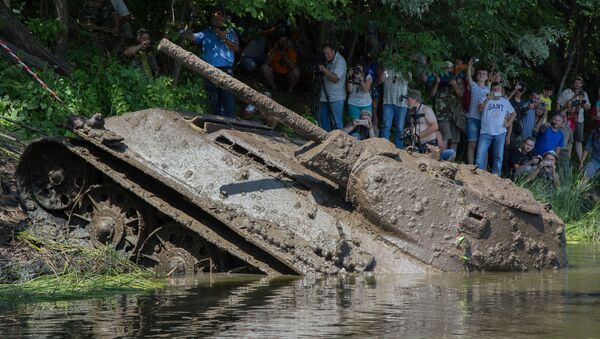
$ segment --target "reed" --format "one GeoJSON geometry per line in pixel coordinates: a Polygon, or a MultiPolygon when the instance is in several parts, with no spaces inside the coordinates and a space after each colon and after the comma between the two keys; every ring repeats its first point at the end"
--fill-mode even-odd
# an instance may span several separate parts
{"type": "Polygon", "coordinates": [[[53,274],[47,274],[31,279],[26,278],[9,284],[0,284],[0,301],[11,302],[75,299],[95,297],[115,293],[142,291],[165,287],[165,279],[148,270],[141,268],[129,260],[125,254],[111,247],[103,246],[92,248],[68,245],[51,241],[40,239],[26,232],[16,234],[16,240],[28,245],[42,256],[46,265],[53,274]]]}

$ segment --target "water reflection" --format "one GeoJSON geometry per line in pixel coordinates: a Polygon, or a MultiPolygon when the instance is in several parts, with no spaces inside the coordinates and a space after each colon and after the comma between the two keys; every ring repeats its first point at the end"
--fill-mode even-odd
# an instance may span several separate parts
{"type": "Polygon", "coordinates": [[[0,330],[3,336],[34,337],[69,336],[73,337],[137,337],[144,336],[167,337],[218,336],[230,337],[333,336],[438,337],[467,336],[471,337],[494,336],[594,337],[600,334],[600,326],[596,320],[600,317],[600,269],[597,249],[578,245],[569,247],[571,268],[567,271],[516,274],[368,275],[337,277],[316,277],[271,279],[249,275],[201,277],[176,281],[173,287],[144,294],[117,296],[94,300],[18,305],[0,305],[0,330]]]}

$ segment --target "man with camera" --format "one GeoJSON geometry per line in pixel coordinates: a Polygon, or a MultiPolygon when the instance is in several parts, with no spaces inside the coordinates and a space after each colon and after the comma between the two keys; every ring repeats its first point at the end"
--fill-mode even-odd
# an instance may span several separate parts
{"type": "Polygon", "coordinates": [[[578,113],[577,115],[576,126],[574,131],[575,149],[579,160],[581,163],[583,150],[583,140],[585,116],[585,112],[591,108],[591,106],[588,95],[583,89],[584,83],[582,76],[576,76],[572,84],[572,88],[568,88],[562,91],[557,100],[558,108],[561,110],[566,107],[576,107],[578,113]]]}
{"type": "Polygon", "coordinates": [[[151,47],[151,41],[149,32],[145,29],[142,28],[137,31],[137,44],[129,47],[124,51],[124,55],[128,57],[133,58],[132,63],[132,67],[141,69],[148,77],[157,77],[159,70],[155,55],[151,47]]]}
{"type": "Polygon", "coordinates": [[[336,51],[332,44],[327,43],[322,46],[322,51],[325,57],[326,64],[319,64],[318,69],[323,75],[323,83],[320,95],[319,123],[321,127],[328,132],[334,129],[343,129],[343,110],[346,97],[345,78],[346,80],[346,62],[339,52],[336,51]]]}
{"type": "MultiPolygon", "coordinates": [[[[233,76],[233,67],[235,59],[234,53],[239,51],[239,45],[236,33],[231,29],[224,29],[224,15],[223,10],[217,8],[209,12],[210,16],[211,27],[200,32],[194,33],[188,32],[187,39],[194,43],[202,45],[202,59],[212,65],[231,76],[233,76]]],[[[211,81],[206,81],[205,84],[208,97],[209,106],[212,114],[233,117],[235,116],[235,97],[227,91],[216,86],[211,81]]]]}
{"type": "Polygon", "coordinates": [[[478,140],[476,158],[475,162],[478,168],[485,170],[489,149],[493,144],[493,161],[491,173],[501,176],[502,164],[504,153],[504,147],[508,138],[507,135],[508,128],[512,123],[516,116],[515,111],[509,101],[503,95],[503,87],[497,82],[491,83],[491,92],[483,100],[478,107],[481,113],[481,131],[478,140]]]}
{"type": "Polygon", "coordinates": [[[444,149],[450,148],[456,151],[458,143],[460,142],[460,131],[455,122],[455,116],[461,113],[461,99],[464,92],[462,81],[457,81],[456,76],[452,73],[454,66],[449,60],[444,71],[440,76],[435,75],[435,80],[431,88],[430,94],[434,101],[434,109],[442,137],[444,149]]]}
{"type": "Polygon", "coordinates": [[[591,157],[586,167],[584,176],[586,180],[591,179],[600,169],[600,127],[597,127],[592,133],[589,137],[584,150],[582,158],[580,162],[579,169],[583,171],[585,161],[588,155],[591,154],[591,157]]]}
{"type": "Polygon", "coordinates": [[[513,179],[521,175],[527,174],[531,171],[532,167],[537,165],[541,161],[541,157],[537,156],[534,156],[533,151],[535,144],[535,140],[530,137],[525,139],[522,148],[514,148],[511,153],[509,161],[510,169],[510,175],[513,179]]]}
{"type": "Polygon", "coordinates": [[[281,35],[278,40],[277,44],[270,50],[264,63],[261,67],[263,75],[268,84],[273,90],[277,90],[276,82],[288,84],[288,93],[292,93],[300,77],[300,72],[297,66],[297,56],[295,48],[289,46],[287,35],[281,35]]]}
{"type": "Polygon", "coordinates": [[[343,128],[345,132],[360,140],[376,137],[376,133],[372,124],[371,111],[363,109],[357,119],[353,119],[350,124],[343,128]]]}
{"type": "Polygon", "coordinates": [[[411,139],[410,146],[417,148],[417,152],[426,153],[428,149],[426,145],[439,146],[436,133],[439,128],[436,117],[431,107],[423,104],[420,91],[413,89],[407,91],[406,97],[409,111],[409,130],[408,137],[411,139]]]}
{"type": "Polygon", "coordinates": [[[539,164],[533,167],[528,177],[529,180],[534,180],[539,181],[547,185],[550,191],[560,186],[560,179],[558,174],[556,170],[556,166],[558,158],[558,155],[553,151],[548,151],[543,154],[542,159],[539,164]]]}

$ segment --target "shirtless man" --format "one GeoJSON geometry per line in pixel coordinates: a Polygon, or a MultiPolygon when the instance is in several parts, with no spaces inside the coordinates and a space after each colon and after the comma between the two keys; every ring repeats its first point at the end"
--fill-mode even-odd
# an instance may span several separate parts
{"type": "Polygon", "coordinates": [[[438,130],[438,122],[432,109],[428,106],[423,104],[420,92],[413,89],[408,91],[406,98],[409,110],[408,122],[410,126],[410,130],[416,140],[415,145],[411,146],[417,146],[420,152],[424,153],[427,149],[426,145],[439,146],[436,134],[438,130]],[[413,123],[416,117],[416,124],[413,123]]]}

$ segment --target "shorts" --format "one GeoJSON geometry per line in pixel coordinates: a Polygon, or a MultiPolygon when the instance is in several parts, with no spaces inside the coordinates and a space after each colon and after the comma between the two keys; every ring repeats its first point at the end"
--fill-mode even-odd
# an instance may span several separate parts
{"type": "Polygon", "coordinates": [[[584,123],[580,123],[578,122],[575,129],[573,137],[575,142],[583,142],[584,138],[584,123]]]}
{"type": "Polygon", "coordinates": [[[479,138],[481,126],[481,121],[480,119],[468,118],[467,127],[467,137],[469,142],[477,141],[479,138]]]}
{"type": "Polygon", "coordinates": [[[438,121],[439,129],[440,132],[444,141],[448,140],[449,142],[458,143],[460,142],[460,132],[458,128],[454,122],[450,121],[442,120],[443,121],[438,121]]]}

